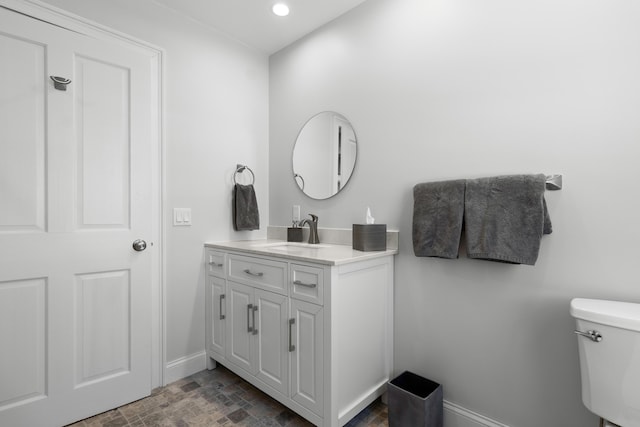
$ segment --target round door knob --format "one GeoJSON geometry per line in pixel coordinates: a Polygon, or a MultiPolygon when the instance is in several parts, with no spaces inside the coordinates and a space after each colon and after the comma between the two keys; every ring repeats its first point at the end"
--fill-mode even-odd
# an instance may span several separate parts
{"type": "Polygon", "coordinates": [[[147,244],[144,240],[138,239],[133,242],[132,246],[135,251],[143,251],[146,249],[147,245],[147,244]]]}

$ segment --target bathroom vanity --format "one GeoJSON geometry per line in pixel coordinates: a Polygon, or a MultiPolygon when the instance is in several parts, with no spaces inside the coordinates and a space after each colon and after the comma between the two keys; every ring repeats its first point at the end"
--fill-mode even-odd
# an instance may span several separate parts
{"type": "Polygon", "coordinates": [[[264,240],[205,244],[207,345],[208,367],[213,370],[218,362],[317,426],[342,426],[383,393],[392,374],[393,359],[393,275],[395,248],[377,252],[363,252],[354,250],[348,245],[289,243],[283,241],[264,240]]]}

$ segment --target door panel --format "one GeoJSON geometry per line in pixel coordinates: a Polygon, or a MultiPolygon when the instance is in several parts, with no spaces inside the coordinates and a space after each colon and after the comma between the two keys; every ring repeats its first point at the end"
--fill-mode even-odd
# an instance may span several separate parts
{"type": "Polygon", "coordinates": [[[129,180],[130,126],[129,98],[131,93],[129,85],[130,70],[119,65],[77,55],[75,59],[75,101],[77,146],[79,151],[78,160],[78,208],[79,228],[122,227],[127,228],[129,224],[130,184],[129,180]]]}
{"type": "Polygon", "coordinates": [[[46,391],[46,346],[45,342],[46,332],[45,308],[46,304],[46,280],[41,278],[36,278],[27,280],[0,282],[0,342],[13,344],[9,346],[3,346],[0,356],[0,411],[38,399],[45,397],[46,391]]]}
{"type": "Polygon", "coordinates": [[[0,233],[25,230],[43,230],[45,215],[45,163],[44,159],[45,147],[45,47],[34,41],[20,39],[0,31],[0,52],[2,52],[2,65],[0,69],[0,81],[11,83],[4,84],[0,93],[0,129],[2,129],[2,142],[0,146],[0,178],[1,186],[0,233]]]}
{"type": "Polygon", "coordinates": [[[287,327],[288,309],[287,304],[288,298],[285,296],[261,290],[255,288],[255,303],[258,308],[256,315],[257,332],[256,359],[257,377],[284,395],[288,395],[288,342],[287,327]]]}
{"type": "Polygon", "coordinates": [[[76,305],[75,327],[76,335],[76,353],[77,367],[75,386],[80,387],[94,382],[107,380],[113,376],[129,372],[131,367],[130,352],[130,314],[128,308],[130,304],[130,276],[129,271],[109,272],[78,275],[75,295],[76,305]]]}
{"type": "Polygon", "coordinates": [[[323,416],[323,374],[324,370],[322,348],[323,350],[323,307],[302,301],[291,299],[291,316],[295,322],[294,341],[295,349],[291,354],[291,398],[298,403],[319,415],[323,416]]]}
{"type": "Polygon", "coordinates": [[[226,346],[227,352],[227,359],[231,362],[251,373],[255,375],[255,364],[252,356],[254,352],[253,348],[254,344],[252,332],[252,326],[253,288],[233,282],[228,282],[228,308],[227,325],[228,331],[226,336],[230,339],[226,346]]]}
{"type": "Polygon", "coordinates": [[[211,336],[210,337],[210,350],[224,356],[225,346],[225,336],[226,316],[227,310],[225,305],[226,299],[226,294],[225,290],[226,286],[224,279],[212,276],[208,276],[209,287],[210,307],[212,307],[212,318],[208,319],[211,336]]]}
{"type": "Polygon", "coordinates": [[[0,8],[0,77],[13,79],[12,84],[0,85],[0,299],[0,426],[61,426],[151,394],[151,265],[153,245],[144,252],[135,252],[131,246],[134,239],[151,239],[151,113],[152,109],[151,56],[126,47],[120,42],[99,40],[0,8]],[[72,79],[65,91],[54,88],[50,75],[72,79]]]}

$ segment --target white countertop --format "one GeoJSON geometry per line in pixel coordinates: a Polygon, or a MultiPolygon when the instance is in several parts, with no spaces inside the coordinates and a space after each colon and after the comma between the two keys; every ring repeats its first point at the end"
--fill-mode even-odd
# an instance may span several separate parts
{"type": "Polygon", "coordinates": [[[318,244],[298,243],[288,242],[281,240],[264,239],[266,240],[233,241],[221,242],[206,242],[204,247],[267,256],[278,257],[286,259],[311,262],[329,265],[339,265],[387,256],[397,254],[397,249],[393,248],[389,248],[384,251],[371,251],[365,252],[353,249],[351,245],[331,244],[322,243],[318,244]]]}

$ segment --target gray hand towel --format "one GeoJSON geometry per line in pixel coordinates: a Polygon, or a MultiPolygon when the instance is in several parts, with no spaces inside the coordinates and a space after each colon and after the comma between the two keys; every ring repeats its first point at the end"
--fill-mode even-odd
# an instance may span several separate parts
{"type": "Polygon", "coordinates": [[[551,233],[551,224],[544,199],[545,183],[545,175],[516,175],[467,180],[465,195],[465,234],[468,257],[511,263],[534,265],[537,259],[542,235],[551,233]]]}
{"type": "Polygon", "coordinates": [[[423,183],[415,185],[413,190],[414,196],[413,223],[413,245],[415,257],[438,257],[452,259],[458,258],[459,246],[463,220],[464,206],[465,180],[454,180],[429,183],[423,183]]]}
{"type": "Polygon", "coordinates": [[[235,184],[233,195],[233,200],[232,204],[233,208],[233,221],[235,231],[250,230],[256,230],[260,228],[258,206],[253,185],[247,185],[235,184]]]}

